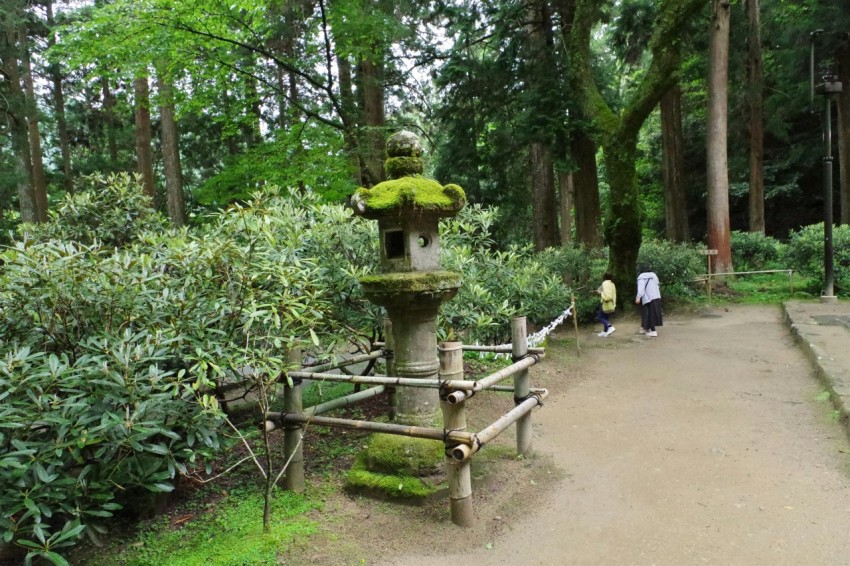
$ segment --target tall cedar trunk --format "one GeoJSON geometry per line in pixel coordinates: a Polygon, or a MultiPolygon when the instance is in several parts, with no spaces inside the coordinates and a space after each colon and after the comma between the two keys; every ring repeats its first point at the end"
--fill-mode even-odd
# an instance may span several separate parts
{"type": "Polygon", "coordinates": [[[385,156],[385,135],[384,92],[382,80],[382,62],[377,63],[367,59],[362,59],[358,66],[358,84],[361,95],[361,102],[365,139],[361,146],[363,150],[366,167],[364,184],[368,187],[378,183],[384,179],[383,167],[385,156]]]}
{"type": "Polygon", "coordinates": [[[730,18],[730,4],[728,0],[714,0],[710,34],[708,94],[707,155],[707,180],[708,248],[718,250],[713,263],[715,272],[724,273],[733,271],[731,254],[728,185],[727,132],[728,92],[728,61],[730,18]]]}
{"type": "MultiPolygon", "coordinates": [[[[532,209],[532,235],[535,248],[541,250],[559,245],[559,234],[557,220],[557,205],[553,164],[550,150],[544,142],[546,132],[534,131],[535,139],[529,145],[530,178],[532,209]]],[[[547,3],[529,0],[527,4],[529,15],[529,22],[526,27],[534,59],[532,63],[536,69],[549,69],[553,67],[552,56],[553,40],[551,34],[552,25],[547,3]]],[[[538,71],[531,76],[531,87],[540,89],[534,82],[544,74],[538,71]]]]}
{"type": "Polygon", "coordinates": [[[683,137],[681,103],[682,95],[680,87],[676,84],[667,91],[661,100],[660,105],[663,175],[665,202],[666,233],[667,239],[673,242],[688,242],[690,238],[685,192],[684,174],[683,137]]]}
{"type": "Polygon", "coordinates": [[[594,27],[603,15],[599,2],[592,0],[575,0],[575,12],[568,47],[571,53],[569,72],[571,85],[583,115],[588,122],[588,135],[602,147],[610,188],[610,213],[606,219],[605,233],[610,248],[609,267],[617,284],[624,284],[634,277],[637,258],[641,243],[640,207],[636,173],[637,139],[642,125],[659,103],[662,96],[674,83],[681,59],[681,37],[686,28],[685,23],[703,7],[705,0],[655,0],[656,16],[648,43],[651,53],[646,72],[632,90],[632,94],[617,112],[609,106],[595,82],[590,48],[594,27]]]}
{"type": "Polygon", "coordinates": [[[356,116],[357,110],[356,101],[353,89],[351,67],[350,62],[346,56],[337,53],[336,58],[341,106],[341,120],[344,126],[343,137],[348,157],[350,173],[355,182],[359,186],[365,185],[364,164],[361,159],[357,139],[353,125],[359,121],[356,116]]]}
{"type": "Polygon", "coordinates": [[[156,193],[154,180],[152,147],[151,149],[152,134],[148,78],[144,76],[134,78],[135,108],[135,128],[137,167],[141,180],[143,192],[153,199],[156,193]]]}
{"type": "Polygon", "coordinates": [[[838,158],[840,174],[840,188],[839,201],[840,223],[844,225],[850,225],[850,44],[844,43],[838,55],[838,66],[839,78],[844,88],[837,98],[838,120],[838,158]]]}
{"type": "Polygon", "coordinates": [[[575,209],[576,239],[579,244],[593,248],[600,248],[602,244],[600,227],[601,223],[601,213],[598,175],[596,157],[596,147],[592,140],[583,132],[578,132],[571,144],[572,154],[578,168],[573,172],[575,209]]]}
{"type": "MultiPolygon", "coordinates": [[[[68,194],[72,194],[74,190],[70,146],[70,140],[66,118],[63,85],[63,79],[60,66],[53,63],[50,67],[50,76],[53,86],[53,92],[54,110],[56,118],[62,164],[63,177],[62,182],[64,189],[68,194]]],[[[48,28],[51,30],[49,34],[49,46],[55,45],[55,35],[53,31],[55,25],[53,13],[53,2],[49,0],[45,3],[48,28]]]]}
{"type": "Polygon", "coordinates": [[[103,108],[105,117],[107,140],[110,164],[111,168],[118,169],[118,151],[116,135],[115,116],[114,110],[115,106],[115,98],[110,89],[109,79],[105,77],[101,79],[103,99],[103,108]]]}
{"type": "Polygon", "coordinates": [[[760,8],[758,0],[744,0],[748,24],[747,42],[748,46],[747,68],[748,74],[748,94],[749,170],[749,231],[765,233],[764,189],[764,179],[763,170],[764,164],[763,101],[764,93],[763,66],[760,27],[760,8]]]}
{"type": "Polygon", "coordinates": [[[33,76],[27,36],[28,32],[26,25],[22,24],[19,28],[19,39],[23,64],[27,123],[30,148],[31,178],[35,207],[35,218],[37,222],[46,222],[48,217],[47,210],[47,184],[43,161],[43,154],[39,126],[38,111],[35,93],[33,76]]]}
{"type": "Polygon", "coordinates": [[[179,151],[179,131],[175,116],[173,85],[168,78],[160,73],[157,85],[160,98],[161,136],[168,216],[174,226],[181,227],[187,223],[182,173],[179,151]]]}
{"type": "Polygon", "coordinates": [[[560,215],[560,230],[561,246],[568,247],[572,245],[572,211],[574,202],[573,198],[574,194],[573,175],[570,173],[560,172],[558,176],[560,215]]]}
{"type": "Polygon", "coordinates": [[[19,69],[17,32],[12,25],[3,30],[0,39],[0,56],[2,56],[2,65],[8,79],[6,115],[5,119],[9,124],[16,171],[15,174],[21,220],[25,222],[36,222],[36,209],[35,198],[31,182],[31,167],[30,152],[25,109],[26,102],[19,69]]]}
{"type": "Polygon", "coordinates": [[[529,147],[529,151],[531,175],[531,193],[533,224],[533,238],[535,249],[541,250],[558,245],[557,209],[555,205],[554,171],[551,155],[547,147],[541,143],[532,143],[529,147]]]}

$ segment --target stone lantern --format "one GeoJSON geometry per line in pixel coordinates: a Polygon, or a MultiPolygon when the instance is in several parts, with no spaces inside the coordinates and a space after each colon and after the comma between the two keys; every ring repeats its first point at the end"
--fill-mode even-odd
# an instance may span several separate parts
{"type": "MultiPolygon", "coordinates": [[[[439,367],[436,333],[436,318],[441,304],[455,296],[460,284],[460,274],[442,270],[439,261],[440,248],[438,226],[440,218],[455,216],[466,203],[465,194],[459,186],[450,184],[445,186],[423,176],[422,146],[413,133],[401,131],[388,139],[385,169],[388,179],[370,189],[360,188],[351,199],[356,214],[378,221],[381,253],[381,274],[360,279],[367,298],[385,308],[392,324],[395,375],[404,378],[437,379],[439,367]]],[[[403,387],[397,392],[396,419],[408,424],[431,424],[439,405],[438,392],[434,389],[403,387]]]]}

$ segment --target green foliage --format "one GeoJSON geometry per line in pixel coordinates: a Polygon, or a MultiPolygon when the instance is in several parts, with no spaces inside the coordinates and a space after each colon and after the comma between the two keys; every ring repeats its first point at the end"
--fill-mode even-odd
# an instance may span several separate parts
{"type": "MultiPolygon", "coordinates": [[[[803,227],[799,230],[791,233],[788,244],[786,259],[788,263],[787,267],[794,269],[803,275],[822,281],[824,276],[824,231],[823,223],[803,227]]],[[[845,295],[850,291],[850,226],[846,225],[833,226],[833,258],[835,293],[845,295]]]]}
{"type": "Polygon", "coordinates": [[[38,225],[26,225],[21,228],[29,237],[39,240],[55,239],[89,245],[100,243],[107,247],[123,247],[137,238],[140,233],[149,230],[163,230],[167,220],[154,209],[151,199],[141,192],[140,180],[127,174],[111,174],[106,176],[94,175],[83,179],[84,184],[81,190],[72,195],[66,195],[55,211],[50,211],[50,222],[38,225]]]}
{"type": "Polygon", "coordinates": [[[290,187],[309,190],[330,202],[341,202],[354,191],[355,186],[348,174],[347,158],[343,152],[341,136],[327,127],[308,124],[300,128],[280,133],[278,140],[257,145],[238,155],[228,158],[220,171],[207,179],[193,192],[194,198],[203,205],[218,207],[225,206],[235,201],[246,201],[259,189],[269,186],[290,187]],[[306,145],[301,137],[306,134],[310,134],[310,143],[306,145]]]}
{"type": "Polygon", "coordinates": [[[128,566],[158,566],[164,564],[176,566],[229,566],[278,564],[277,554],[294,541],[317,531],[316,523],[306,516],[309,511],[322,508],[316,496],[282,492],[274,494],[279,504],[274,506],[270,532],[262,532],[263,498],[257,492],[239,491],[218,502],[204,514],[175,529],[167,517],[144,529],[141,534],[142,543],[106,560],[110,563],[122,563],[128,566]]]}
{"type": "Polygon", "coordinates": [[[503,251],[491,250],[490,229],[496,219],[497,211],[485,209],[479,206],[468,206],[455,218],[444,223],[442,233],[443,267],[462,275],[462,284],[457,296],[443,306],[441,314],[441,338],[459,338],[466,342],[498,343],[509,341],[511,319],[518,315],[527,316],[531,323],[546,324],[570,305],[569,290],[563,283],[563,273],[559,273],[543,256],[538,256],[530,246],[512,246],[503,251]]]}
{"type": "MultiPolygon", "coordinates": [[[[669,298],[676,297],[693,297],[702,289],[694,280],[699,275],[704,273],[706,268],[704,256],[700,255],[696,247],[684,244],[677,244],[666,241],[643,241],[638,257],[638,264],[645,263],[658,275],[662,288],[662,295],[669,298]]],[[[628,297],[633,290],[630,285],[627,292],[621,291],[623,297],[628,297]]]]}
{"type": "Polygon", "coordinates": [[[784,255],[784,245],[776,239],[759,232],[751,232],[731,231],[731,246],[734,264],[737,271],[756,270],[764,269],[773,264],[784,255]]]}

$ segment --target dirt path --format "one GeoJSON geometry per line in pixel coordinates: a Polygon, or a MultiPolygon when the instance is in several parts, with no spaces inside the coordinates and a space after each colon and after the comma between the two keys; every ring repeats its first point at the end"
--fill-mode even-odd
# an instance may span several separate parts
{"type": "MultiPolygon", "coordinates": [[[[502,529],[480,528],[467,532],[438,527],[435,534],[455,541],[430,551],[392,542],[393,534],[361,563],[401,566],[424,566],[440,564],[511,565],[645,564],[828,565],[850,564],[850,448],[841,426],[829,419],[831,405],[818,399],[820,388],[810,366],[784,327],[779,307],[744,307],[721,311],[711,316],[669,317],[656,339],[635,335],[636,324],[616,320],[617,331],[608,339],[598,338],[588,329],[582,332],[582,371],[550,386],[554,394],[543,409],[535,412],[535,449],[564,477],[514,506],[513,517],[489,516],[504,512],[482,501],[476,508],[479,524],[506,523],[502,529]]],[[[540,370],[550,378],[561,374],[557,343],[540,370]]]]}

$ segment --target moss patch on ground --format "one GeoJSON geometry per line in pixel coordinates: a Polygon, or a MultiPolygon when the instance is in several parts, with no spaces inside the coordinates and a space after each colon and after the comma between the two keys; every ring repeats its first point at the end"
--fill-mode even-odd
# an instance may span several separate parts
{"type": "Polygon", "coordinates": [[[434,494],[438,487],[423,479],[439,472],[444,458],[443,445],[432,440],[413,438],[387,434],[373,434],[365,450],[359,454],[348,474],[347,487],[352,490],[359,491],[372,495],[397,499],[420,500],[434,494]]]}

